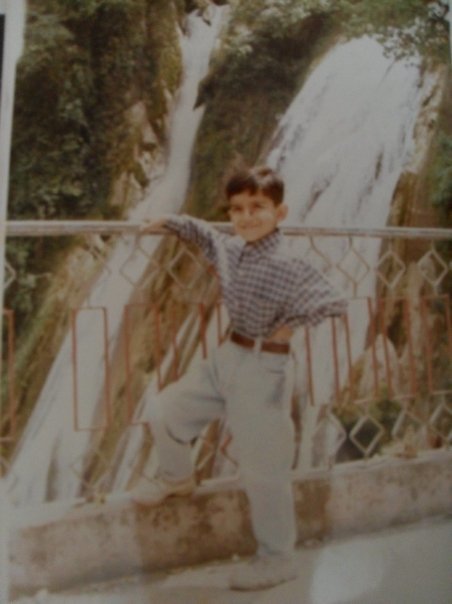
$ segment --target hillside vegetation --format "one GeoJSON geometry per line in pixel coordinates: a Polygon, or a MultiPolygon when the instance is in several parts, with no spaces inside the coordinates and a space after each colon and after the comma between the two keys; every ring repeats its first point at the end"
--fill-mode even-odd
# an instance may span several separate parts
{"type": "MultiPolygon", "coordinates": [[[[124,179],[145,194],[149,176],[139,160],[142,153],[157,164],[165,150],[169,109],[182,75],[178,28],[184,28],[186,12],[193,10],[205,11],[207,21],[209,0],[29,0],[25,51],[18,68],[11,169],[9,219],[110,219],[123,217],[135,199],[117,185],[124,179]],[[144,125],[154,134],[151,138],[142,136],[144,125]]],[[[197,104],[206,107],[193,154],[191,180],[184,210],[212,219],[223,219],[221,191],[225,174],[236,161],[259,162],[265,156],[273,129],[317,60],[339,37],[375,34],[385,41],[389,52],[408,55],[421,52],[426,66],[449,61],[447,2],[416,0],[336,0],[229,0],[230,16],[221,41],[212,58],[209,73],[200,86],[197,104]]],[[[68,309],[81,301],[86,292],[77,286],[78,270],[90,260],[88,275],[83,275],[84,283],[93,279],[98,269],[82,241],[67,238],[9,239],[6,256],[18,275],[7,291],[5,305],[15,311],[17,330],[17,387],[23,424],[47,374],[68,324],[68,309]],[[69,260],[74,264],[73,280],[67,279],[69,260]]],[[[449,224],[452,205],[452,119],[449,88],[437,127],[435,142],[416,190],[436,224],[449,224]]]]}

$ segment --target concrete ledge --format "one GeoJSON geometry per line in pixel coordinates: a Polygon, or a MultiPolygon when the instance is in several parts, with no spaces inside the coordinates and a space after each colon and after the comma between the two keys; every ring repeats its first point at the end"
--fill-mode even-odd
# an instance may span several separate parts
{"type": "MultiPolygon", "coordinates": [[[[11,531],[10,554],[10,578],[13,598],[45,587],[52,591],[78,584],[116,578],[137,572],[154,571],[251,553],[255,546],[251,531],[246,497],[236,484],[226,482],[220,485],[200,488],[193,497],[169,501],[157,508],[143,508],[132,503],[126,495],[111,497],[104,503],[66,502],[15,512],[11,531]]],[[[294,480],[294,490],[298,521],[298,536],[300,541],[379,529],[394,525],[452,512],[452,453],[441,451],[410,460],[384,460],[363,464],[354,463],[336,467],[331,471],[314,472],[294,480]]]]}

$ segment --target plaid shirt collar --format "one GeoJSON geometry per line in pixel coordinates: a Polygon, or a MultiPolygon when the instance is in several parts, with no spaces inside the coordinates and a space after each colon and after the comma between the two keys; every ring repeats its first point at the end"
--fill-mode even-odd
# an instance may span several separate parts
{"type": "Polygon", "coordinates": [[[283,238],[281,231],[277,228],[266,236],[254,242],[248,243],[244,243],[242,249],[242,255],[246,255],[251,258],[256,257],[263,257],[270,253],[274,252],[280,244],[283,238]]]}

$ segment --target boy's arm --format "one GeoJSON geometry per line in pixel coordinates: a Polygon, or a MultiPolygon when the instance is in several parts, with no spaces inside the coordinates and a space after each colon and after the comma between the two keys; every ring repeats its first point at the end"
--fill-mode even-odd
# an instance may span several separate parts
{"type": "Polygon", "coordinates": [[[208,260],[215,262],[217,255],[218,244],[223,236],[207,222],[203,220],[185,215],[168,215],[145,223],[140,230],[142,234],[160,228],[164,228],[175,233],[182,239],[186,241],[191,242],[199,246],[208,260]]]}
{"type": "Polygon", "coordinates": [[[290,327],[295,328],[301,325],[315,326],[329,316],[340,316],[345,314],[347,307],[347,301],[340,295],[326,278],[318,271],[311,266],[303,262],[299,267],[295,288],[289,302],[288,312],[288,318],[285,324],[290,327]]]}

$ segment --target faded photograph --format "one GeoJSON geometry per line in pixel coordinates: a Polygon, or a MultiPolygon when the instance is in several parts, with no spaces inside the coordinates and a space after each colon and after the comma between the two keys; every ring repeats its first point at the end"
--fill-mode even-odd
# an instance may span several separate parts
{"type": "Polygon", "coordinates": [[[201,603],[366,604],[386,602],[449,604],[452,592],[447,562],[451,552],[452,326],[452,137],[450,3],[445,0],[33,0],[18,3],[0,0],[1,69],[0,272],[2,283],[0,442],[0,603],[201,603]]]}

